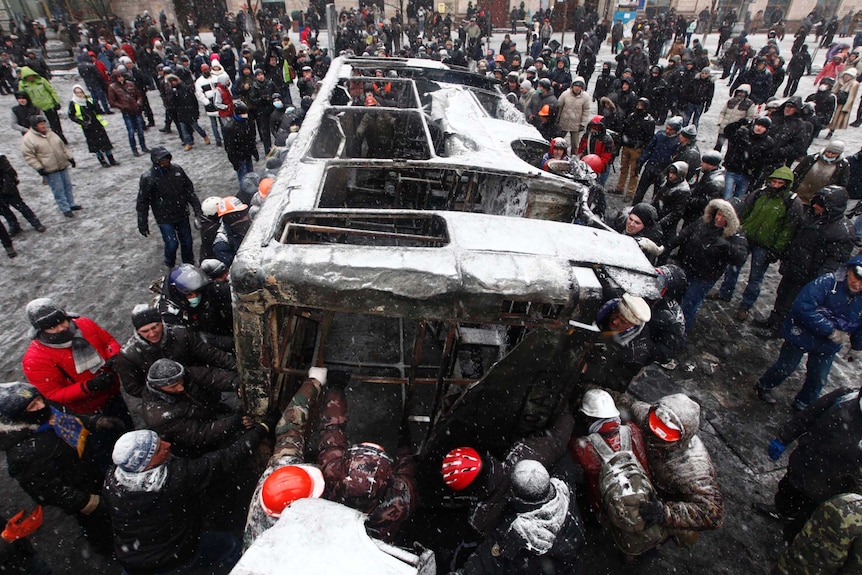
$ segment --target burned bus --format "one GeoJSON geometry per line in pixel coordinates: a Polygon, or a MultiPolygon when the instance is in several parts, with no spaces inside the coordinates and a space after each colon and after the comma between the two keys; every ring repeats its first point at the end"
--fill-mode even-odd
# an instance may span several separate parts
{"type": "Polygon", "coordinates": [[[312,365],[350,371],[351,429],[362,430],[362,438],[390,445],[400,425],[411,425],[417,449],[426,452],[458,439],[454,430],[499,451],[512,433],[533,389],[552,387],[564,392],[577,384],[577,370],[584,344],[596,335],[595,317],[602,304],[624,292],[647,298],[658,298],[654,269],[632,239],[595,225],[572,225],[572,220],[590,221],[583,185],[542,170],[538,165],[548,145],[488,79],[426,60],[355,58],[336,58],[268,196],[231,267],[237,356],[246,408],[261,415],[272,404],[285,405],[312,365]],[[482,426],[463,423],[477,413],[482,413],[482,426]]]}

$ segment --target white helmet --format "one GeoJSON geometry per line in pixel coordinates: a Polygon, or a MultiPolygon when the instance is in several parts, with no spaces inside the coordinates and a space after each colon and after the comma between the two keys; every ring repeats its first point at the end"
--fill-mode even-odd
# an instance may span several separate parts
{"type": "Polygon", "coordinates": [[[583,396],[581,408],[581,412],[590,417],[601,418],[608,418],[619,417],[620,413],[616,407],[613,399],[609,393],[601,389],[590,389],[583,396]]]}
{"type": "Polygon", "coordinates": [[[204,215],[209,216],[215,216],[217,213],[218,205],[222,198],[217,196],[208,197],[201,202],[201,208],[204,215]]]}

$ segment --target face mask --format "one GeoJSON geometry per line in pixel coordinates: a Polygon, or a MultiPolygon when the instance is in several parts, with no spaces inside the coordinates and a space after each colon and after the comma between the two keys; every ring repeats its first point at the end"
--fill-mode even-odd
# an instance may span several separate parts
{"type": "Polygon", "coordinates": [[[198,306],[200,304],[202,297],[203,296],[199,295],[192,298],[187,299],[188,302],[191,307],[194,308],[198,306]]]}
{"type": "Polygon", "coordinates": [[[829,86],[827,85],[820,85],[819,87],[819,91],[825,91],[829,90],[829,86]]]}
{"type": "Polygon", "coordinates": [[[833,163],[837,161],[840,156],[837,156],[832,158],[825,156],[827,155],[822,155],[821,158],[824,162],[829,163],[833,163]]]}
{"type": "Polygon", "coordinates": [[[74,331],[70,328],[60,332],[51,334],[43,332],[39,333],[39,339],[45,343],[55,345],[67,343],[73,339],[74,331]]]}
{"type": "Polygon", "coordinates": [[[16,418],[23,423],[28,424],[40,425],[48,421],[51,415],[50,407],[46,405],[46,406],[39,410],[35,411],[24,411],[16,418]]]}
{"type": "Polygon", "coordinates": [[[282,109],[284,106],[283,102],[279,100],[277,100],[273,102],[273,106],[277,109],[282,109]]]}
{"type": "Polygon", "coordinates": [[[239,117],[243,119],[247,119],[248,118],[248,114],[240,114],[239,117]]]}

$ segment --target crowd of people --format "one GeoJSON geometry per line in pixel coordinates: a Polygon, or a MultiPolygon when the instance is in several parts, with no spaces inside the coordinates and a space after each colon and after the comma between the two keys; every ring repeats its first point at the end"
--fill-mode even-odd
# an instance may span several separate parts
{"type": "MultiPolygon", "coordinates": [[[[842,388],[820,397],[836,354],[855,360],[862,340],[862,256],[852,254],[862,243],[862,151],[852,154],[835,134],[862,125],[858,83],[862,80],[861,33],[851,45],[830,41],[815,92],[804,99],[794,94],[813,64],[805,41],[818,14],[802,22],[787,67],[774,29],[763,47],[753,48],[745,30],[734,36],[735,13],[725,15],[717,54],[713,58],[693,35],[701,23],[672,13],[635,21],[630,32],[583,10],[574,15],[578,35],[574,47],[553,42],[552,13],[534,14],[523,54],[512,32],[496,51],[489,43],[489,15],[478,5],[463,22],[413,2],[389,18],[374,4],[340,12],[335,43],[338,54],[430,58],[498,79],[502,94],[551,145],[542,167],[571,176],[627,205],[620,212],[600,211],[607,225],[633,238],[656,268],[661,295],[651,302],[622,292],[598,311],[596,342],[583,352],[578,392],[535,429],[518,437],[503,460],[474,445],[458,446],[431,462],[443,492],[470,502],[457,523],[473,540],[435,550],[442,573],[581,573],[586,529],[601,529],[629,561],[645,556],[669,540],[686,547],[724,523],[724,503],[710,454],[698,436],[701,406],[680,392],[646,404],[625,393],[643,368],[655,362],[671,369],[694,333],[696,315],[705,299],[730,302],[743,267],[750,257],[749,279],[734,317],[749,322],[769,265],[778,262],[782,278],[771,315],[756,322],[764,339],[784,339],[778,358],[751,387],[752,396],[773,406],[774,392],[808,355],[806,377],[791,406],[798,412],[769,444],[768,455],[775,460],[798,438],[773,504],[757,503],[757,510],[783,521],[787,547],[773,572],[802,573],[816,564],[858,562],[853,526],[862,512],[856,431],[862,424],[859,390],[842,388]],[[699,149],[699,119],[713,106],[720,108],[718,140],[699,149]],[[608,39],[612,58],[595,68],[608,39]],[[812,151],[812,143],[824,129],[826,144],[812,151]]],[[[21,135],[21,157],[49,186],[64,218],[82,209],[75,199],[69,170],[77,165],[58,111],[81,128],[88,150],[106,170],[118,165],[103,116],[121,113],[132,156],[149,155],[138,185],[137,231],[147,237],[151,212],[164,242],[165,275],[156,305],[141,304],[131,309],[131,336],[123,346],[96,322],[48,298],[33,299],[25,310],[34,335],[21,363],[26,382],[0,384],[0,441],[11,475],[38,504],[58,507],[77,520],[93,551],[118,560],[126,573],[227,572],[296,499],[321,497],[366,512],[368,536],[401,544],[419,504],[421,476],[410,433],[400,433],[396,453],[347,438],[349,373],[313,367],[285,409],[256,416],[245,412],[239,399],[228,270],[331,64],[331,54],[316,44],[321,19],[313,7],[305,14],[299,44],[292,42],[285,18],[226,14],[210,47],[201,41],[192,15],[178,28],[142,13],[128,30],[118,18],[106,29],[77,28],[79,83],[65,99],[55,89],[36,34],[6,37],[0,56],[0,87],[15,95],[11,124],[21,135]],[[193,182],[166,147],[146,145],[146,130],[158,127],[167,134],[176,126],[183,157],[194,158],[195,136],[222,148],[237,177],[235,194],[199,199],[193,182]],[[262,477],[250,457],[260,443],[275,440],[275,450],[262,477]],[[305,460],[310,429],[319,430],[314,461],[305,460]],[[165,116],[149,102],[149,91],[157,91],[165,116]],[[266,167],[256,172],[253,162],[267,156],[266,167]]],[[[23,573],[51,572],[25,541],[41,523],[40,509],[10,518],[0,540],[0,562],[23,573]]],[[[22,198],[13,161],[1,155],[0,238],[9,258],[17,256],[11,238],[21,232],[13,207],[39,232],[47,230],[22,198]]],[[[346,89],[352,105],[386,106],[386,79],[346,89]]]]}

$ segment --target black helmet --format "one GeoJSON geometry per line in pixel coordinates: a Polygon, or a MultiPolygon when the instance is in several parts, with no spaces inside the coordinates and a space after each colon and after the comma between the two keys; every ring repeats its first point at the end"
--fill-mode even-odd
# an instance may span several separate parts
{"type": "Polygon", "coordinates": [[[677,265],[670,264],[656,268],[659,286],[663,297],[674,299],[680,298],[685,293],[687,286],[687,277],[684,271],[677,265]]]}
{"type": "Polygon", "coordinates": [[[766,127],[767,129],[771,127],[772,122],[770,118],[766,116],[762,116],[764,117],[759,117],[754,121],[754,125],[760,125],[766,127]]]}
{"type": "Polygon", "coordinates": [[[649,108],[651,103],[649,99],[645,97],[642,97],[638,99],[637,103],[639,104],[643,104],[645,109],[649,108]]]}
{"type": "Polygon", "coordinates": [[[722,156],[719,152],[712,150],[703,153],[701,158],[702,162],[714,166],[720,166],[722,160],[722,156]]]}
{"type": "Polygon", "coordinates": [[[234,108],[235,114],[244,114],[249,112],[248,107],[246,103],[240,100],[236,100],[234,104],[234,108]]]}
{"type": "Polygon", "coordinates": [[[185,295],[199,291],[211,282],[204,272],[191,264],[184,263],[173,268],[169,274],[169,283],[181,293],[185,295]]]}

